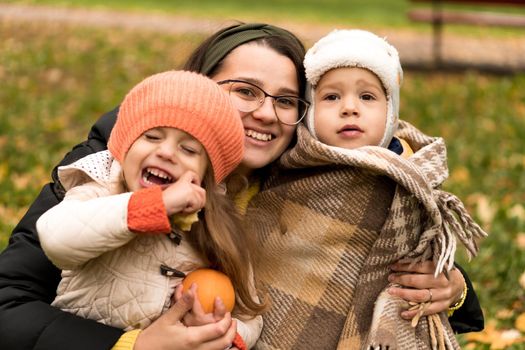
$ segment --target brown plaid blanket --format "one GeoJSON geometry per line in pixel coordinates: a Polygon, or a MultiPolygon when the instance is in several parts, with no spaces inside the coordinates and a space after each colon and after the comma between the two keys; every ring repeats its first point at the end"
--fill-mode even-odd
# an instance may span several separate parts
{"type": "Polygon", "coordinates": [[[259,237],[260,253],[256,276],[268,290],[272,301],[271,309],[265,316],[264,329],[256,349],[369,349],[376,348],[403,349],[459,348],[445,315],[432,319],[423,316],[415,328],[399,317],[401,301],[389,299],[384,292],[374,311],[379,295],[388,285],[389,265],[400,260],[415,262],[432,259],[437,263],[436,273],[452,267],[458,237],[472,256],[478,251],[475,239],[486,235],[470,217],[457,197],[438,189],[448,175],[445,142],[440,138],[428,137],[407,123],[401,122],[397,136],[405,139],[416,152],[408,160],[384,148],[368,147],[343,151],[326,146],[311,137],[305,127],[299,125],[297,146],[284,154],[260,193],[253,198],[245,216],[250,230],[259,237]]]}

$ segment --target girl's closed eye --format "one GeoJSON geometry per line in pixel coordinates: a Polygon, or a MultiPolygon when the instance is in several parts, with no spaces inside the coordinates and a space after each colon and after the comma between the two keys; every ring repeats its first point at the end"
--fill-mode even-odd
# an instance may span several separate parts
{"type": "Polygon", "coordinates": [[[203,148],[199,145],[195,145],[190,143],[185,143],[180,145],[181,150],[185,153],[191,156],[194,155],[198,155],[201,153],[202,149],[203,148]]]}
{"type": "Polygon", "coordinates": [[[157,141],[161,139],[162,139],[162,134],[160,131],[153,129],[144,133],[143,136],[146,140],[151,141],[157,141]]]}

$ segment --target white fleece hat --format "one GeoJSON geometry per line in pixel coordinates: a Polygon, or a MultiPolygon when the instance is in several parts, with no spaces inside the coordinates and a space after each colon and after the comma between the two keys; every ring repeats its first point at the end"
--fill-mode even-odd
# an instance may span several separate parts
{"type": "Polygon", "coordinates": [[[387,103],[387,116],[385,132],[379,146],[384,147],[388,146],[397,128],[399,116],[399,92],[403,74],[397,50],[384,39],[368,31],[353,29],[355,30],[335,30],[319,40],[306,52],[304,63],[308,83],[307,92],[307,97],[311,100],[311,105],[306,120],[307,126],[313,136],[317,138],[314,125],[314,94],[316,85],[324,74],[331,69],[347,67],[357,67],[367,69],[377,75],[386,91],[387,103]]]}

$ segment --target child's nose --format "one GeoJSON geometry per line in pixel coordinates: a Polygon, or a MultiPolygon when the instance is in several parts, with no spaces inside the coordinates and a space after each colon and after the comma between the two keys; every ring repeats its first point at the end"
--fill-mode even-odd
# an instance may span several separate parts
{"type": "Polygon", "coordinates": [[[348,116],[353,115],[357,116],[358,114],[358,105],[356,102],[355,98],[350,97],[343,100],[341,111],[342,116],[348,116]]]}
{"type": "Polygon", "coordinates": [[[176,160],[177,149],[176,145],[174,145],[170,142],[166,141],[159,144],[157,150],[157,155],[162,158],[173,162],[176,160]]]}

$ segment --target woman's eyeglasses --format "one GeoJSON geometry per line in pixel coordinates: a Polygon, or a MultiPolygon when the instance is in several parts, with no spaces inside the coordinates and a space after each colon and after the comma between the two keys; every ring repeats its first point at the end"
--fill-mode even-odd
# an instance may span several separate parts
{"type": "Polygon", "coordinates": [[[307,112],[310,104],[309,102],[296,96],[290,96],[286,95],[274,96],[269,94],[255,84],[246,81],[229,79],[231,80],[218,81],[218,85],[229,84],[229,94],[233,104],[239,111],[247,113],[255,111],[263,105],[266,97],[271,97],[273,106],[276,116],[280,123],[287,125],[297,125],[303,119],[307,112]]]}

